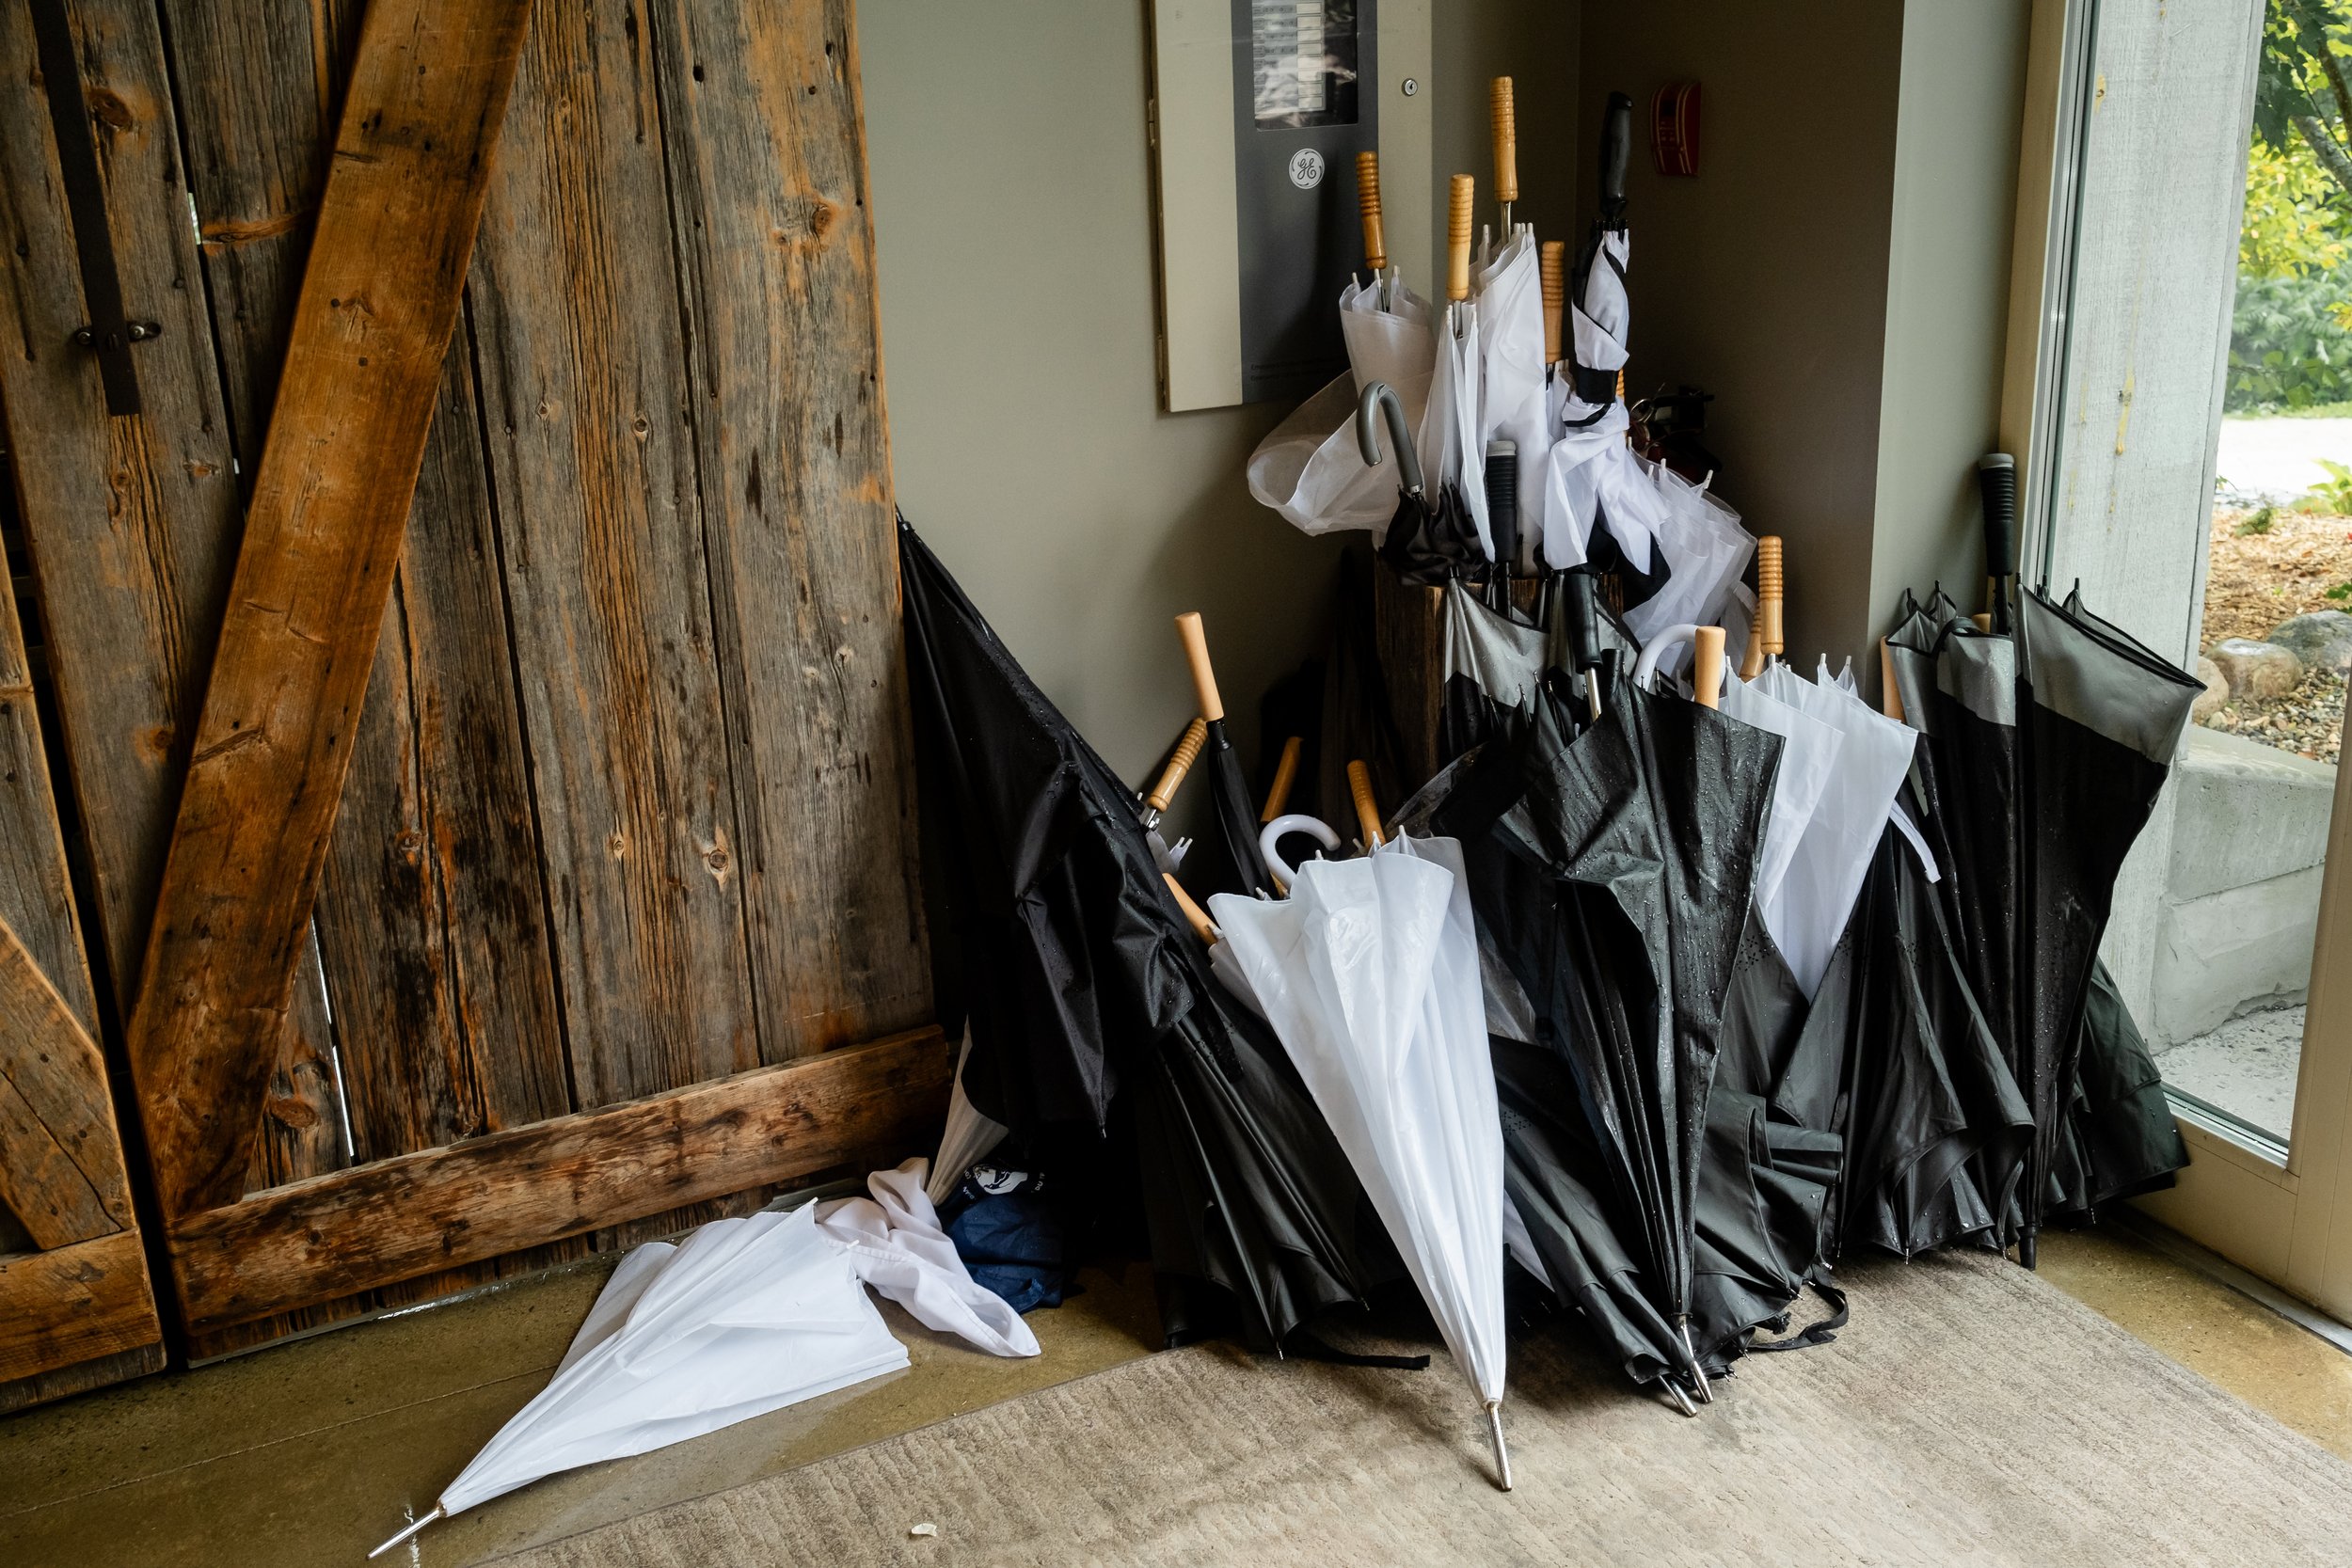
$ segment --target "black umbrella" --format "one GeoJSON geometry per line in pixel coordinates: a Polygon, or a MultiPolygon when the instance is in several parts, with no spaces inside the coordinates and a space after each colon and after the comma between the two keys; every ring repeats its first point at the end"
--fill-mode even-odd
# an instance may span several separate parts
{"type": "Polygon", "coordinates": [[[1654,697],[1627,683],[1601,718],[1577,736],[1559,698],[1547,691],[1520,745],[1490,746],[1457,767],[1434,825],[1464,843],[1475,911],[1530,1003],[1538,1041],[1565,1060],[1606,1180],[1612,1230],[1640,1262],[1645,1299],[1680,1339],[1675,1358],[1705,1393],[1690,1326],[1698,1182],[1721,1010],[1747,912],[1761,820],[1778,762],[1779,738],[1679,699],[1654,697]]]}
{"type": "MultiPolygon", "coordinates": [[[[1441,679],[1438,755],[1448,762],[1494,738],[1518,738],[1533,717],[1537,691],[1548,686],[1560,686],[1582,667],[1602,673],[1630,664],[1640,650],[1619,621],[1593,600],[1591,575],[1572,571],[1551,578],[1563,591],[1543,596],[1534,622],[1491,607],[1455,582],[1447,586],[1441,612],[1441,679]]],[[[1572,721],[1590,709],[1571,702],[1565,713],[1572,721]]]]}
{"type": "Polygon", "coordinates": [[[1386,383],[1375,381],[1365,386],[1359,397],[1357,426],[1359,450],[1366,465],[1375,467],[1383,461],[1378,433],[1383,419],[1388,423],[1399,467],[1399,504],[1378,546],[1381,559],[1405,583],[1429,587],[1461,577],[1482,577],[1488,562],[1474,524],[1451,485],[1427,486],[1402,402],[1386,383]]]}
{"type": "MultiPolygon", "coordinates": [[[[2153,808],[2202,684],[2082,607],[2077,590],[2061,604],[2036,591],[2022,594],[2016,606],[2021,825],[2019,849],[2022,890],[2017,938],[2021,1000],[2017,1049],[2036,1130],[2027,1180],[2023,1255],[2028,1264],[2043,1212],[2090,1207],[2090,1194],[2060,1185],[2060,1157],[2073,1117],[2090,997],[2116,876],[2153,808]]],[[[2122,1050],[2124,1037],[2110,1022],[2106,1044],[2122,1050]]],[[[2108,1020],[2123,1010],[2108,984],[2108,1020]]]]}
{"type": "Polygon", "coordinates": [[[1947,927],[1945,911],[1913,847],[1891,826],[1880,846],[1851,932],[1862,951],[1854,1004],[1857,1026],[1847,1069],[1849,1159],[1836,1210],[1841,1248],[1873,1245],[1906,1257],[1967,1239],[2000,1245],[2030,1136],[2031,1116],[1994,1031],[1979,1006],[1947,927]]]}
{"type": "Polygon", "coordinates": [[[1260,1346],[1279,1346],[1318,1309],[1361,1296],[1398,1268],[1349,1164],[1279,1045],[1218,984],[1162,881],[1125,786],[1031,682],[933,555],[902,522],[901,575],[932,952],[943,1024],[952,1033],[968,1018],[972,1049],[961,1074],[972,1105],[1034,1147],[1052,1146],[1081,1164],[1105,1160],[1104,1130],[1130,1134],[1171,1340],[1235,1328],[1260,1346]]]}
{"type": "Polygon", "coordinates": [[[1200,763],[1207,774],[1216,832],[1200,856],[1201,869],[1187,883],[1198,897],[1229,891],[1272,896],[1274,890],[1258,847],[1258,812],[1226,728],[1224,708],[1207,648],[1201,616],[1197,612],[1186,612],[1175,618],[1207,731],[1200,763]]]}

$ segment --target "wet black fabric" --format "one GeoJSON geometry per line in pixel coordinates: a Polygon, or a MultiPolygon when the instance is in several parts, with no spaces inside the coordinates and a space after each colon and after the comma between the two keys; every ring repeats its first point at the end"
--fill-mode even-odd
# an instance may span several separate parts
{"type": "Polygon", "coordinates": [[[1556,700],[1541,700],[1522,745],[1490,747],[1469,761],[1433,822],[1463,843],[1474,910],[1482,927],[1532,1003],[1538,1043],[1564,1058],[1606,1180],[1603,1217],[1640,1266],[1637,1277],[1658,1317],[1674,1323],[1691,1312],[1698,1185],[1721,1011],[1750,901],[1757,837],[1779,759],[1779,738],[1679,699],[1652,697],[1626,683],[1603,718],[1574,737],[1556,700]]]}
{"type": "Polygon", "coordinates": [[[1326,659],[1327,675],[1322,700],[1316,795],[1324,820],[1351,839],[1355,816],[1345,769],[1349,761],[1363,761],[1370,771],[1375,800],[1386,812],[1394,810],[1422,781],[1408,777],[1404,745],[1381,668],[1375,621],[1373,573],[1380,569],[1368,553],[1351,548],[1342,553],[1338,570],[1332,639],[1326,659]]]}
{"type": "Polygon", "coordinates": [[[1074,1135],[1098,1140],[1115,1116],[1129,1130],[1171,1338],[1232,1329],[1272,1347],[1322,1307],[1357,1299],[1397,1266],[1349,1164],[1279,1046],[1218,984],[1159,878],[1124,785],[1033,685],[935,557],[902,521],[899,531],[902,593],[935,971],[942,974],[943,1020],[951,1030],[968,1017],[972,1044],[962,1080],[973,1105],[1034,1146],[1074,1135]]]}
{"type": "Polygon", "coordinates": [[[2086,1002],[2074,1093],[2054,1175],[2050,1203],[2053,1212],[2070,1219],[2092,1217],[2098,1208],[2138,1194],[2171,1186],[2189,1159],[2153,1060],[2103,962],[2094,964],[2086,1002]]]}
{"type": "Polygon", "coordinates": [[[1597,1339],[1635,1382],[1647,1383],[1682,1365],[1678,1335],[1656,1305],[1662,1292],[1621,1236],[1623,1209],[1581,1104],[1576,1078],[1565,1058],[1552,1049],[1494,1036],[1490,1041],[1504,1142],[1506,1193],[1520,1216],[1557,1301],[1579,1311],[1597,1339]]]}
{"type": "Polygon", "coordinates": [[[1383,562],[1404,581],[1414,586],[1437,586],[1458,578],[1483,578],[1489,563],[1474,525],[1454,486],[1442,485],[1434,503],[1400,492],[1398,506],[1377,547],[1383,562]]]}
{"type": "Polygon", "coordinates": [[[1218,893],[1274,895],[1258,843],[1260,815],[1224,720],[1209,721],[1196,770],[1210,797],[1210,820],[1184,862],[1179,875],[1188,891],[1202,904],[1218,893]]]}
{"type": "Polygon", "coordinates": [[[1905,1256],[1964,1241],[1998,1246],[2003,1218],[2011,1211],[2030,1136],[2031,1117],[2004,1053],[1979,1007],[1946,926],[1944,908],[1910,846],[1891,826],[1881,840],[1851,931],[1860,956],[1853,1047],[1848,1066],[1851,1154],[1836,1211],[1841,1250],[1875,1246],[1905,1256]]]}
{"type": "Polygon", "coordinates": [[[1790,1307],[1806,1285],[1829,1281],[1829,1213],[1844,1161],[1842,1082],[1852,1029],[1851,1000],[1856,983],[1852,927],[1838,942],[1815,997],[1809,1004],[1752,905],[1725,991],[1699,1192],[1692,1320],[1694,1342],[1720,1364],[1744,1354],[1756,1331],[1785,1329],[1790,1307]]]}
{"type": "Polygon", "coordinates": [[[2021,899],[2016,950],[2023,983],[2015,1056],[2036,1126],[2025,1225],[2029,1236],[2054,1201],[2074,1105],[2093,972],[2121,864],[2151,814],[2202,685],[2114,626],[2086,612],[2075,595],[2061,604],[2030,591],[2017,604],[2021,899]]]}

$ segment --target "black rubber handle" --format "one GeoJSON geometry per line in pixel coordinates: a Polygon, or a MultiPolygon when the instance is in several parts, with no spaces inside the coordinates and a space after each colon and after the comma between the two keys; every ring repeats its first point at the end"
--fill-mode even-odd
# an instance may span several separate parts
{"type": "Polygon", "coordinates": [[[1565,597],[1565,632],[1575,671],[1586,674],[1600,666],[1602,651],[1598,609],[1595,578],[1588,570],[1573,569],[1562,574],[1565,597]]]}
{"type": "Polygon", "coordinates": [[[1978,467],[1983,515],[1986,576],[1996,578],[2009,578],[2015,575],[2017,478],[2014,460],[2010,454],[1994,452],[1980,458],[1978,467]]]}
{"type": "Polygon", "coordinates": [[[1518,547],[1518,459],[1516,443],[1508,440],[1489,441],[1486,447],[1484,483],[1490,531],[1499,567],[1505,575],[1517,569],[1518,547]]]}
{"type": "Polygon", "coordinates": [[[1604,221],[1614,222],[1626,206],[1628,175],[1632,143],[1632,100],[1623,92],[1611,92],[1604,107],[1598,149],[1599,205],[1604,221]]]}

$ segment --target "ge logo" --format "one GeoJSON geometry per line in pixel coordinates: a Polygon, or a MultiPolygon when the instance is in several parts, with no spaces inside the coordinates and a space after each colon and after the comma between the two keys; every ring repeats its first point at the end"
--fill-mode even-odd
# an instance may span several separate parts
{"type": "Polygon", "coordinates": [[[1322,182],[1326,170],[1326,160],[1320,151],[1311,148],[1298,150],[1288,163],[1288,175],[1292,183],[1298,189],[1309,190],[1315,188],[1322,182]]]}

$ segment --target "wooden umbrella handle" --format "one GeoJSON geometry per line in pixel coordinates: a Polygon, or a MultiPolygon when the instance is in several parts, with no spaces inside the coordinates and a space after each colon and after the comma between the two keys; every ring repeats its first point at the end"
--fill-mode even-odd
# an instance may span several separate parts
{"type": "Polygon", "coordinates": [[[1881,638],[1879,646],[1882,679],[1882,710],[1886,717],[1900,721],[1905,721],[1905,713],[1888,639],[1881,638]]]}
{"type": "Polygon", "coordinates": [[[1698,705],[1709,708],[1719,707],[1724,669],[1726,634],[1720,626],[1704,626],[1696,628],[1693,640],[1693,685],[1694,698],[1698,705]]]}
{"type": "Polygon", "coordinates": [[[1196,716],[1188,723],[1176,745],[1159,780],[1145,800],[1145,804],[1155,813],[1165,813],[1197,758],[1205,740],[1206,721],[1196,716]]]}
{"type": "Polygon", "coordinates": [[[1470,293],[1470,255],[1475,183],[1473,176],[1457,174],[1451,177],[1448,222],[1448,256],[1447,298],[1456,302],[1467,300],[1470,293]]]}
{"type": "Polygon", "coordinates": [[[1207,945],[1215,945],[1220,933],[1206,912],[1186,892],[1172,874],[1163,873],[1164,882],[1197,937],[1207,945]]]}
{"type": "Polygon", "coordinates": [[[1739,675],[1744,681],[1754,681],[1761,673],[1765,660],[1760,622],[1752,621],[1739,675]]]}
{"type": "Polygon", "coordinates": [[[1519,198],[1516,165],[1516,121],[1513,79],[1506,75],[1493,78],[1490,87],[1490,121],[1496,182],[1496,199],[1502,203],[1514,203],[1519,198]]]}
{"type": "Polygon", "coordinates": [[[1563,356],[1563,330],[1565,311],[1565,242],[1543,242],[1539,248],[1539,271],[1543,307],[1543,325],[1546,364],[1557,364],[1563,356]]]}
{"type": "Polygon", "coordinates": [[[1758,593],[1759,600],[1756,624],[1760,633],[1761,649],[1766,656],[1779,657],[1786,651],[1783,609],[1784,588],[1784,554],[1782,537],[1768,534],[1757,540],[1758,593]]]}
{"type": "Polygon", "coordinates": [[[1299,767],[1303,747],[1303,737],[1293,736],[1285,741],[1261,818],[1261,824],[1270,823],[1285,812],[1299,767]]]}
{"type": "Polygon", "coordinates": [[[1174,618],[1198,696],[1200,718],[1210,722],[1221,722],[1225,715],[1207,649],[1201,617],[1199,612],[1185,612],[1174,618]]]}
{"type": "Polygon", "coordinates": [[[1357,166],[1363,243],[1367,264],[1375,275],[1387,266],[1377,151],[1367,150],[1358,152],[1357,166]]]}
{"type": "Polygon", "coordinates": [[[1346,773],[1362,839],[1368,849],[1377,847],[1386,842],[1381,831],[1381,816],[1374,796],[1368,767],[1362,760],[1351,760],[1347,765],[1346,773]]]}

